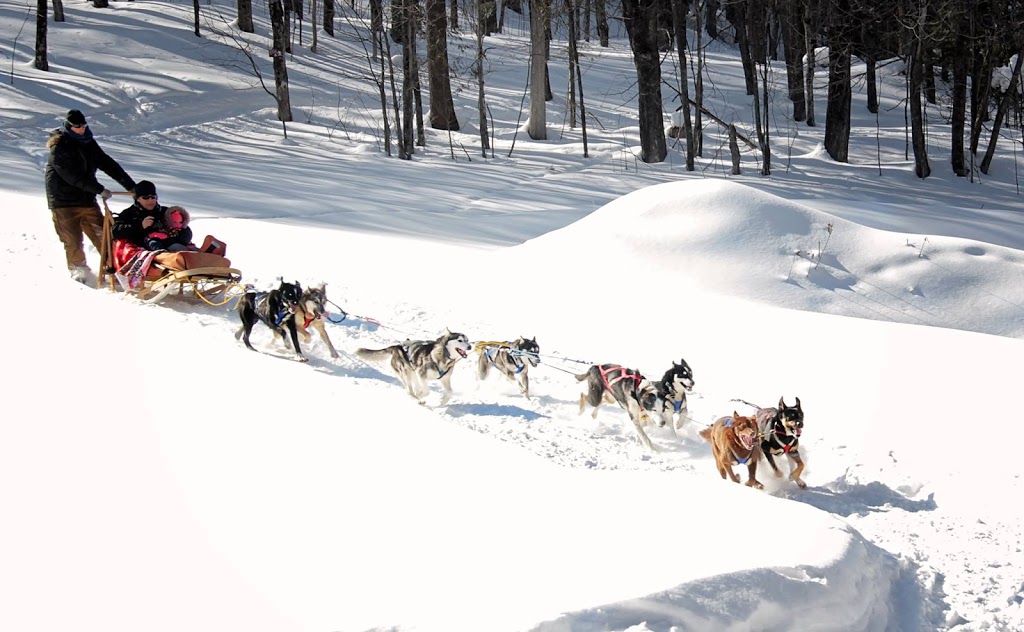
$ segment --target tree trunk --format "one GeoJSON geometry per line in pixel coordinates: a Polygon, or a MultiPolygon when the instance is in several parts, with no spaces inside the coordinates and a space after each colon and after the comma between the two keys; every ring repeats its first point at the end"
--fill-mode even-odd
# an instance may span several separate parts
{"type": "MultiPolygon", "coordinates": [[[[956,38],[955,49],[952,62],[952,76],[951,149],[951,165],[954,172],[957,176],[964,177],[968,172],[964,148],[966,117],[966,109],[968,82],[968,71],[967,62],[968,48],[967,37],[961,27],[956,38]]],[[[964,25],[962,19],[959,24],[964,25]]]]}
{"type": "Polygon", "coordinates": [[[334,23],[335,9],[334,4],[334,0],[323,0],[323,30],[332,37],[335,37],[334,23]]]}
{"type": "Polygon", "coordinates": [[[971,154],[976,155],[983,130],[983,123],[989,119],[988,103],[991,86],[992,65],[990,61],[991,52],[988,48],[989,42],[987,41],[975,48],[976,61],[971,83],[971,121],[970,150],[971,154]]]}
{"type": "Polygon", "coordinates": [[[806,72],[804,73],[805,89],[806,111],[806,121],[808,126],[815,127],[814,98],[814,79],[815,57],[815,42],[812,33],[809,11],[804,13],[803,18],[804,44],[804,50],[806,57],[806,72]]]}
{"type": "Polygon", "coordinates": [[[737,139],[737,131],[734,124],[730,124],[728,136],[730,152],[732,163],[731,175],[741,175],[740,154],[737,139]]]}
{"type": "Polygon", "coordinates": [[[48,11],[47,0],[37,0],[36,31],[34,61],[34,67],[38,70],[45,71],[49,71],[47,51],[48,11]]]}
{"type": "Polygon", "coordinates": [[[489,137],[489,129],[487,117],[487,109],[485,97],[484,68],[485,53],[483,44],[484,38],[482,29],[478,21],[476,32],[476,58],[473,70],[477,80],[478,96],[477,94],[479,115],[478,126],[480,135],[482,156],[486,159],[491,148],[489,137]]]}
{"type": "MultiPolygon", "coordinates": [[[[317,0],[310,0],[311,32],[312,39],[310,49],[314,54],[317,50],[318,40],[318,25],[317,21],[318,15],[318,4],[317,0]]],[[[371,38],[374,43],[374,50],[376,53],[376,38],[371,35],[371,38]]]]}
{"type": "Polygon", "coordinates": [[[497,5],[496,0],[478,0],[478,18],[482,24],[483,32],[486,37],[498,32],[497,5]]]}
{"type": "Polygon", "coordinates": [[[923,84],[923,67],[919,55],[922,44],[918,36],[914,48],[914,52],[911,58],[908,76],[911,119],[911,127],[912,145],[914,157],[915,173],[918,177],[923,179],[928,177],[930,173],[924,129],[922,96],[923,84]]]}
{"type": "Polygon", "coordinates": [[[825,149],[832,159],[838,162],[848,162],[848,154],[851,125],[851,101],[852,97],[851,80],[851,56],[848,42],[843,40],[842,34],[830,41],[829,56],[829,77],[824,145],[825,149]]]}
{"type": "Polygon", "coordinates": [[[383,16],[383,0],[370,0],[369,4],[370,12],[370,26],[372,37],[372,57],[376,59],[378,55],[382,54],[380,37],[384,35],[383,16]]]}
{"type": "Polygon", "coordinates": [[[574,59],[575,74],[575,78],[570,77],[570,82],[574,81],[577,89],[579,109],[580,111],[581,133],[583,145],[583,152],[584,158],[588,158],[589,154],[583,86],[582,78],[582,74],[579,61],[578,42],[580,26],[578,18],[579,16],[578,7],[572,11],[570,18],[570,56],[574,59]]]}
{"type": "Polygon", "coordinates": [[[252,0],[236,0],[237,12],[237,21],[239,29],[243,32],[250,33],[254,32],[252,4],[252,0]]]}
{"type": "Polygon", "coordinates": [[[530,117],[528,125],[528,135],[535,140],[546,140],[546,120],[545,81],[546,75],[544,13],[543,5],[545,0],[529,0],[530,20],[531,55],[530,60],[530,117]]]}
{"type": "Polygon", "coordinates": [[[293,121],[290,107],[290,97],[285,55],[285,50],[287,43],[287,26],[285,22],[283,0],[270,0],[270,13],[273,41],[273,47],[270,53],[272,57],[275,83],[275,97],[278,107],[278,117],[283,123],[293,121]]]}
{"type": "Polygon", "coordinates": [[[63,5],[62,0],[53,0],[53,18],[55,22],[65,22],[65,17],[63,5]]]}
{"type": "Polygon", "coordinates": [[[568,57],[567,55],[568,66],[567,115],[568,115],[570,129],[575,129],[577,122],[577,108],[575,85],[575,65],[578,59],[575,54],[575,42],[576,34],[573,30],[575,22],[574,17],[574,8],[571,0],[566,0],[565,3],[566,14],[569,20],[568,36],[568,57]]]}
{"type": "Polygon", "coordinates": [[[757,0],[740,0],[726,3],[726,18],[734,26],[737,45],[740,53],[746,92],[749,97],[756,93],[756,78],[747,31],[747,12],[749,3],[757,0]]]}
{"type": "Polygon", "coordinates": [[[108,8],[109,4],[108,5],[108,0],[92,0],[94,8],[108,8]]]}
{"type": "Polygon", "coordinates": [[[200,5],[199,0],[193,0],[194,28],[194,34],[197,38],[201,36],[200,31],[200,5]]]}
{"type": "Polygon", "coordinates": [[[1017,52],[1017,58],[1008,88],[1000,100],[992,127],[992,135],[984,157],[981,164],[981,173],[988,174],[991,163],[998,141],[1002,122],[1012,101],[1017,95],[1017,87],[1019,83],[1024,59],[1024,50],[1017,52]]]}
{"type": "Polygon", "coordinates": [[[701,0],[694,0],[694,13],[698,26],[695,31],[695,53],[697,60],[697,67],[694,82],[695,91],[694,100],[696,107],[693,134],[696,156],[703,156],[703,123],[702,119],[703,105],[703,76],[704,60],[703,31],[698,25],[702,22],[701,15],[701,0]]]}
{"type": "Polygon", "coordinates": [[[879,110],[876,69],[877,65],[876,59],[870,54],[865,54],[864,59],[866,68],[867,96],[867,108],[869,112],[877,114],[879,110]]]}
{"type": "Polygon", "coordinates": [[[458,0],[451,0],[449,7],[449,27],[454,33],[459,29],[458,11],[458,0]]]}
{"type": "MultiPolygon", "coordinates": [[[[710,39],[714,40],[718,38],[718,29],[717,18],[720,6],[719,0],[705,0],[704,22],[704,26],[710,39]]],[[[698,24],[698,29],[700,28],[698,24]]]]}
{"type": "Polygon", "coordinates": [[[429,126],[433,129],[459,131],[459,123],[455,112],[451,90],[447,40],[447,26],[445,0],[425,0],[426,34],[430,107],[429,126]]]}
{"type": "Polygon", "coordinates": [[[680,74],[680,88],[683,116],[683,135],[685,140],[686,162],[687,171],[695,171],[695,152],[689,94],[688,66],[686,53],[687,43],[686,17],[688,9],[688,3],[684,0],[672,0],[673,20],[677,50],[677,54],[680,74]]]}
{"type": "Polygon", "coordinates": [[[405,151],[400,153],[400,157],[410,160],[414,152],[414,75],[414,61],[416,53],[415,32],[415,23],[412,9],[414,0],[402,0],[401,4],[402,24],[404,28],[402,35],[402,60],[403,64],[402,111],[403,134],[400,140],[405,151]]]}
{"type": "Polygon", "coordinates": [[[610,33],[606,7],[606,0],[594,0],[595,14],[595,26],[599,39],[599,45],[603,48],[609,48],[609,37],[610,33]]]}
{"type": "Polygon", "coordinates": [[[652,28],[657,9],[657,0],[623,0],[622,4],[624,24],[628,33],[637,74],[639,121],[641,148],[641,160],[646,163],[662,163],[667,155],[661,89],[660,55],[656,34],[652,28]]]}
{"type": "Polygon", "coordinates": [[[779,6],[784,56],[786,65],[787,75],[788,96],[793,105],[793,120],[802,122],[806,117],[806,106],[804,94],[802,54],[804,40],[802,27],[803,23],[795,0],[781,0],[779,6]]]}

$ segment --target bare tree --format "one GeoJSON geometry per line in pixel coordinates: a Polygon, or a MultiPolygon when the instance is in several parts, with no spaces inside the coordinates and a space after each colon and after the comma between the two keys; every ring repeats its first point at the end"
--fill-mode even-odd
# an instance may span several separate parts
{"type": "Polygon", "coordinates": [[[49,71],[47,55],[47,35],[48,27],[47,0],[37,0],[36,23],[35,51],[34,58],[34,67],[39,70],[44,71],[49,71]]]}
{"type": "Polygon", "coordinates": [[[476,57],[473,68],[473,72],[477,80],[477,105],[479,114],[478,125],[480,135],[482,156],[488,158],[488,149],[492,149],[489,137],[489,129],[487,119],[487,108],[485,94],[484,65],[485,55],[483,25],[478,19],[476,25],[476,57]]]}
{"type": "Polygon", "coordinates": [[[688,64],[686,52],[687,44],[686,18],[688,7],[686,0],[672,0],[673,24],[675,34],[680,77],[680,88],[683,116],[683,136],[685,141],[686,161],[686,170],[695,171],[695,147],[690,106],[689,91],[688,64]]]}
{"type": "Polygon", "coordinates": [[[637,73],[639,122],[641,147],[641,160],[646,163],[656,163],[664,161],[667,155],[661,87],[660,55],[656,33],[658,0],[623,0],[622,5],[624,22],[629,38],[637,73]]]}
{"type": "Polygon", "coordinates": [[[909,101],[911,117],[911,135],[916,175],[923,179],[930,175],[930,167],[927,155],[927,147],[924,130],[923,106],[922,102],[923,76],[924,66],[922,62],[921,49],[924,45],[923,38],[919,36],[923,31],[927,16],[927,7],[922,7],[917,17],[917,23],[913,33],[912,50],[908,65],[908,79],[909,101]]]}
{"type": "Polygon", "coordinates": [[[610,33],[606,5],[606,0],[593,0],[595,11],[595,26],[599,40],[599,45],[604,48],[609,48],[609,37],[610,33]]]}
{"type": "Polygon", "coordinates": [[[695,96],[694,94],[695,114],[693,136],[696,154],[703,157],[703,94],[704,53],[703,38],[704,29],[700,28],[703,5],[700,0],[694,0],[694,13],[697,26],[695,30],[695,54],[697,63],[694,80],[695,96]]]}
{"type": "Polygon", "coordinates": [[[447,39],[447,24],[445,10],[445,0],[425,0],[428,75],[430,102],[430,126],[434,129],[459,131],[459,124],[455,111],[451,89],[447,39]]]}
{"type": "Polygon", "coordinates": [[[991,138],[981,165],[981,170],[984,175],[988,173],[998,140],[1002,123],[1012,101],[1017,96],[1017,87],[1019,83],[1024,59],[1024,50],[1017,52],[1017,57],[1008,87],[999,102],[995,118],[993,122],[991,138]]]}
{"type": "Polygon", "coordinates": [[[193,0],[194,31],[195,37],[200,37],[200,7],[199,0],[193,0]]]}
{"type": "Polygon", "coordinates": [[[334,21],[335,13],[334,0],[323,0],[323,30],[332,37],[335,37],[334,21]]]}
{"type": "Polygon", "coordinates": [[[254,33],[252,5],[252,0],[236,0],[237,12],[237,22],[239,30],[248,33],[254,33]]]}
{"type": "Polygon", "coordinates": [[[290,96],[285,54],[285,50],[287,43],[287,25],[285,20],[283,0],[270,0],[270,13],[273,41],[272,48],[270,52],[273,62],[275,85],[275,96],[278,107],[278,118],[282,123],[287,137],[287,130],[284,124],[293,120],[290,105],[290,96]]]}
{"type": "Polygon", "coordinates": [[[851,39],[849,33],[852,15],[849,0],[831,0],[827,12],[829,22],[828,33],[829,59],[826,120],[824,142],[824,148],[833,160],[840,162],[848,162],[848,155],[851,126],[851,107],[852,99],[851,76],[851,39]]]}
{"type": "Polygon", "coordinates": [[[62,0],[53,0],[53,18],[55,22],[65,22],[65,17],[63,5],[62,0]]]}
{"type": "Polygon", "coordinates": [[[547,72],[545,27],[544,14],[544,0],[530,0],[530,30],[531,46],[530,69],[530,118],[528,124],[528,135],[535,140],[546,140],[546,76],[547,72]]]}
{"type": "Polygon", "coordinates": [[[803,20],[801,16],[802,4],[799,0],[779,0],[778,7],[781,26],[784,56],[787,72],[788,96],[793,105],[793,121],[803,121],[806,117],[806,106],[804,90],[802,54],[804,47],[803,20]]]}

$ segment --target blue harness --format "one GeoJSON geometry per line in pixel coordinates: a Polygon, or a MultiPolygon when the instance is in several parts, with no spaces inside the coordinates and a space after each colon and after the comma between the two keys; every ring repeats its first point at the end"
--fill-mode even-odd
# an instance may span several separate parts
{"type": "MultiPolygon", "coordinates": [[[[515,374],[519,374],[525,367],[525,363],[521,363],[518,358],[518,354],[514,352],[510,346],[507,350],[516,368],[515,374]]],[[[493,347],[485,347],[485,356],[492,365],[496,365],[495,359],[492,354],[493,347]]]]}
{"type": "MultiPolygon", "coordinates": [[[[283,322],[291,313],[281,305],[275,313],[268,315],[272,318],[274,326],[280,326],[283,322]]],[[[265,304],[269,296],[269,292],[256,292],[255,303],[258,309],[265,304]]]]}

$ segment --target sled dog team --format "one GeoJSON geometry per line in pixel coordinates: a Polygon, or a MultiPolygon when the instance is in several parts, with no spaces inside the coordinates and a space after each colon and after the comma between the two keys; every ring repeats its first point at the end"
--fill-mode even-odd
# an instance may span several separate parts
{"type": "MultiPolygon", "coordinates": [[[[473,346],[466,335],[447,330],[435,340],[410,340],[380,349],[357,348],[356,355],[367,361],[387,362],[411,397],[423,403],[428,395],[430,382],[439,381],[443,391],[440,405],[445,405],[452,396],[451,379],[455,365],[472,351],[478,352],[477,377],[485,380],[492,368],[517,385],[521,393],[529,399],[529,368],[539,365],[540,350],[535,338],[521,337],[511,342],[478,342],[473,346]]],[[[807,487],[801,476],[804,466],[798,450],[803,427],[803,413],[799,397],[791,407],[781,397],[777,408],[759,408],[754,416],[733,415],[720,418],[699,433],[711,446],[716,466],[722,478],[740,482],[732,467],[746,465],[748,473],[747,485],[760,489],[764,487],[756,478],[757,463],[763,455],[777,477],[783,474],[773,458],[785,454],[792,468],[788,477],[801,488],[807,487]]],[[[670,367],[659,381],[651,382],[638,371],[615,364],[594,364],[585,372],[574,377],[587,385],[579,400],[579,414],[591,405],[594,419],[601,405],[615,403],[626,411],[641,444],[651,451],[655,449],[643,427],[653,419],[659,427],[670,426],[675,433],[689,416],[686,393],[694,388],[693,372],[684,358],[670,367]]],[[[298,340],[299,334],[308,345],[311,327],[317,330],[333,358],[339,357],[325,329],[323,320],[328,302],[324,285],[303,289],[300,284],[281,281],[279,287],[268,292],[246,291],[239,301],[238,309],[242,324],[236,335],[249,349],[254,350],[248,339],[257,321],[269,327],[275,336],[290,343],[296,359],[306,363],[298,340]]]]}

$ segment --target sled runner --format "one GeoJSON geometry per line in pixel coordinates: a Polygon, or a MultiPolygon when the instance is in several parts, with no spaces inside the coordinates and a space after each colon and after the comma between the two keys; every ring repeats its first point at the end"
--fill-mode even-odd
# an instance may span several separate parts
{"type": "Polygon", "coordinates": [[[221,255],[210,252],[184,251],[180,252],[158,251],[147,251],[125,242],[115,242],[112,237],[113,215],[104,200],[104,220],[100,254],[101,262],[97,279],[97,288],[103,287],[105,280],[111,291],[117,291],[119,285],[145,303],[157,303],[176,290],[178,295],[184,295],[186,288],[191,289],[191,294],[211,305],[220,306],[240,296],[244,290],[240,283],[243,274],[237,269],[230,267],[230,261],[221,255]]]}

